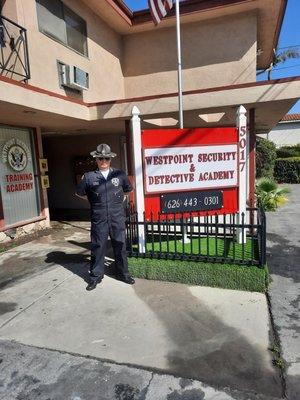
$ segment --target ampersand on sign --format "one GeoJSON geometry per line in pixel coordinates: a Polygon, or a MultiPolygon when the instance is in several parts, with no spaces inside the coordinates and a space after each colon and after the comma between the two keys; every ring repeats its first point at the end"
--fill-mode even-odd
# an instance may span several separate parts
{"type": "Polygon", "coordinates": [[[191,164],[190,167],[190,172],[195,172],[195,168],[194,164],[191,164]]]}

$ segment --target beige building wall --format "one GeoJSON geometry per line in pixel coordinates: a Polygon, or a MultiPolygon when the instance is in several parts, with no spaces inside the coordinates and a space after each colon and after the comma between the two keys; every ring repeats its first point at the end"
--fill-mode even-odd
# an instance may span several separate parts
{"type": "Polygon", "coordinates": [[[4,0],[3,2],[3,6],[1,14],[11,20],[15,22],[17,22],[17,9],[16,0],[4,0]]]}
{"type": "Polygon", "coordinates": [[[279,148],[285,146],[291,146],[300,145],[300,121],[293,121],[289,122],[283,122],[279,123],[266,135],[257,135],[267,139],[275,143],[276,147],[279,148]]]}
{"type": "MultiPolygon", "coordinates": [[[[175,26],[163,29],[155,28],[149,31],[123,36],[119,35],[82,2],[77,0],[64,0],[64,3],[85,20],[87,24],[89,57],[82,56],[39,31],[35,0],[9,0],[8,14],[17,13],[17,22],[28,30],[29,53],[31,73],[30,84],[58,93],[81,98],[87,102],[95,102],[173,92],[177,92],[177,55],[175,26]],[[57,60],[68,64],[75,65],[89,73],[90,89],[79,94],[68,91],[59,87],[57,60]]],[[[257,16],[254,12],[186,24],[181,26],[182,45],[183,91],[251,82],[256,81],[256,64],[257,16]]]]}
{"type": "MultiPolygon", "coordinates": [[[[191,24],[182,24],[181,33],[183,80],[183,90],[191,90],[256,81],[256,56],[257,22],[256,14],[248,13],[224,18],[198,22],[191,24]]],[[[172,92],[177,92],[177,60],[176,31],[174,27],[166,29],[158,29],[133,35],[127,35],[124,40],[124,60],[125,96],[130,97],[172,92]]]]}
{"type": "Polygon", "coordinates": [[[124,98],[124,93],[123,76],[121,64],[122,52],[122,38],[102,20],[80,1],[76,0],[64,0],[63,2],[86,21],[87,25],[88,58],[69,48],[49,37],[39,31],[38,24],[35,0],[7,0],[8,6],[4,8],[4,15],[10,15],[14,20],[27,29],[31,75],[30,84],[65,95],[68,94],[73,97],[78,97],[87,102],[103,101],[118,98],[124,98]],[[65,91],[59,87],[57,67],[57,60],[76,66],[89,73],[90,88],[79,95],[65,91]],[[14,12],[17,14],[17,18],[13,17],[14,12]]]}

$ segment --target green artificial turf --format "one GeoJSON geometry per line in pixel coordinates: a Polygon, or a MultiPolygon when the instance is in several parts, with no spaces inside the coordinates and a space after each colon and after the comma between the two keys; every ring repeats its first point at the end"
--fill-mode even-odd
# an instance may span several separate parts
{"type": "Polygon", "coordinates": [[[269,279],[268,271],[266,266],[261,268],[254,266],[243,266],[232,264],[227,264],[187,261],[141,258],[128,257],[129,272],[135,277],[154,280],[166,281],[183,283],[193,285],[198,285],[256,292],[264,292],[267,290],[269,279]]]}
{"type": "MultiPolygon", "coordinates": [[[[236,243],[235,241],[229,238],[204,237],[199,237],[191,240],[190,243],[184,243],[181,239],[179,240],[157,241],[157,238],[149,237],[146,246],[146,251],[156,253],[175,253],[191,255],[200,255],[206,257],[221,258],[225,258],[239,260],[258,260],[258,251],[257,240],[252,240],[249,237],[244,245],[236,243]]],[[[137,251],[137,245],[133,245],[133,251],[137,251]]]]}

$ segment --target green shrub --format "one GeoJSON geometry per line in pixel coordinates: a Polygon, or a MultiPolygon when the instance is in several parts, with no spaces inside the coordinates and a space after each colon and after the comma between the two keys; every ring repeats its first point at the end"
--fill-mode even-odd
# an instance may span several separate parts
{"type": "Polygon", "coordinates": [[[300,144],[296,144],[298,145],[290,146],[284,146],[276,150],[277,158],[287,158],[296,157],[300,157],[300,144]]]}
{"type": "Polygon", "coordinates": [[[274,176],[277,182],[280,183],[300,183],[300,157],[294,157],[292,158],[281,158],[276,160],[274,171],[274,176]]]}
{"type": "Polygon", "coordinates": [[[287,200],[286,196],[290,191],[286,188],[279,188],[276,182],[268,178],[260,178],[256,183],[256,193],[258,201],[258,205],[266,211],[274,211],[280,206],[284,204],[287,200]]]}
{"type": "Polygon", "coordinates": [[[262,138],[258,138],[256,146],[256,177],[258,178],[265,177],[269,178],[273,178],[274,167],[276,158],[276,147],[274,143],[266,139],[262,138]]]}

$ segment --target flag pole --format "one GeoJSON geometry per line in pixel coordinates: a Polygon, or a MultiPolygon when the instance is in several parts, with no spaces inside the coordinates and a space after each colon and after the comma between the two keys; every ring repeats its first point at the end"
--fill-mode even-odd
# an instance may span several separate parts
{"type": "Polygon", "coordinates": [[[176,20],[177,42],[177,50],[178,68],[177,72],[178,78],[178,90],[179,112],[179,121],[180,129],[184,128],[183,127],[183,111],[182,90],[182,77],[181,56],[181,48],[180,27],[180,15],[179,4],[179,0],[176,0],[176,20]]]}

